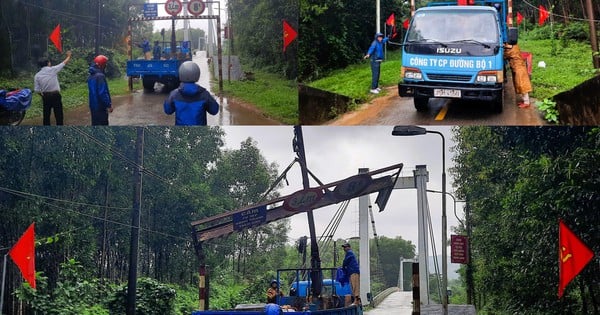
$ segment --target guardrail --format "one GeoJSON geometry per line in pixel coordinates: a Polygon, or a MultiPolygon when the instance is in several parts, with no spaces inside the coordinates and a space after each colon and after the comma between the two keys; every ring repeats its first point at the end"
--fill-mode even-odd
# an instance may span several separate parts
{"type": "Polygon", "coordinates": [[[392,293],[400,291],[401,290],[397,287],[392,287],[383,291],[377,295],[372,299],[372,306],[375,308],[388,296],[392,293]]]}

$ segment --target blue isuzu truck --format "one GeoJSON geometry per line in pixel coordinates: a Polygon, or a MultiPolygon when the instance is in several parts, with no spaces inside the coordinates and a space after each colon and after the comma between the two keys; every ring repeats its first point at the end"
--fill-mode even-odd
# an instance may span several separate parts
{"type": "Polygon", "coordinates": [[[401,78],[398,85],[399,95],[405,97],[413,97],[416,111],[427,111],[429,99],[434,98],[460,99],[478,101],[483,104],[489,104],[494,112],[502,112],[504,95],[505,63],[503,56],[503,43],[516,44],[518,36],[517,28],[506,26],[507,8],[504,0],[485,0],[481,1],[471,1],[473,5],[457,5],[457,1],[431,3],[426,7],[416,10],[404,38],[402,57],[401,78]]]}

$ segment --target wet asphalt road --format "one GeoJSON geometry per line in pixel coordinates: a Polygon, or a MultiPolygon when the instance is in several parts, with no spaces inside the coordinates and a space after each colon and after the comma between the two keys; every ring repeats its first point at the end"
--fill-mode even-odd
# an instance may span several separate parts
{"type": "MultiPolygon", "coordinates": [[[[514,89],[512,84],[506,84],[503,113],[498,114],[491,111],[488,104],[482,103],[443,99],[430,99],[428,112],[417,112],[414,106],[412,98],[398,96],[397,86],[387,87],[383,95],[375,98],[355,111],[344,115],[330,122],[329,125],[505,125],[538,126],[547,124],[534,105],[524,109],[519,108],[516,104],[514,89]]],[[[533,105],[535,100],[531,100],[533,105]]]]}
{"type": "MultiPolygon", "coordinates": [[[[166,115],[163,110],[163,104],[168,94],[161,92],[162,84],[156,84],[154,92],[135,91],[128,95],[113,97],[113,111],[109,116],[109,124],[116,126],[131,126],[174,125],[175,115],[166,115]]],[[[266,117],[252,106],[217,96],[211,92],[220,105],[219,113],[214,116],[208,115],[208,125],[276,125],[280,123],[266,117]]],[[[64,125],[91,125],[91,117],[88,105],[84,104],[64,112],[64,125]]],[[[203,51],[192,59],[201,67],[201,77],[197,83],[210,90],[210,81],[207,59],[203,51]]],[[[33,119],[25,120],[21,125],[42,125],[42,116],[33,119]]]]}

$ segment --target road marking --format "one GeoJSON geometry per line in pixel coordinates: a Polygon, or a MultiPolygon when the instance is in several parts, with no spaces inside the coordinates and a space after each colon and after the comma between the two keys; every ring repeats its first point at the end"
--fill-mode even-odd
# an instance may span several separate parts
{"type": "Polygon", "coordinates": [[[445,105],[444,105],[438,113],[435,118],[436,121],[439,121],[444,119],[446,114],[448,110],[448,108],[447,104],[445,105]]]}

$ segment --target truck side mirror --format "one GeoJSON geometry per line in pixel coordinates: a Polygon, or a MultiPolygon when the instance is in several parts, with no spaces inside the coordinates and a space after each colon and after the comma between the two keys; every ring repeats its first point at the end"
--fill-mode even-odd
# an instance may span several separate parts
{"type": "Polygon", "coordinates": [[[508,44],[513,45],[517,44],[518,40],[518,28],[514,27],[509,27],[508,30],[508,44]]]}

